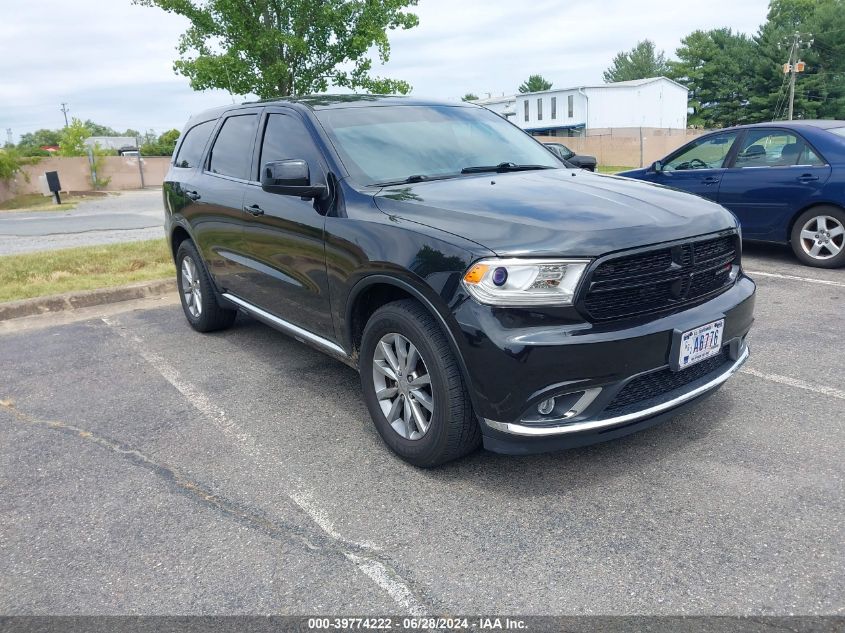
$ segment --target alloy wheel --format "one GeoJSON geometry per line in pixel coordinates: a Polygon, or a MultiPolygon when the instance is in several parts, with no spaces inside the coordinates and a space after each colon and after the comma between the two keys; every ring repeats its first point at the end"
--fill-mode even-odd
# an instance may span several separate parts
{"type": "Polygon", "coordinates": [[[185,256],[182,261],[181,270],[181,290],[183,294],[186,308],[193,318],[198,318],[202,312],[202,297],[200,283],[197,266],[190,256],[185,256]]]}
{"type": "Polygon", "coordinates": [[[409,440],[418,440],[426,434],[431,425],[435,406],[431,384],[431,379],[424,360],[418,349],[405,337],[397,333],[388,333],[381,338],[375,348],[373,356],[373,382],[379,405],[392,428],[402,437],[409,440]]]}
{"type": "Polygon", "coordinates": [[[834,257],[840,253],[845,246],[845,226],[836,218],[826,215],[810,218],[804,225],[800,233],[800,240],[802,248],[806,254],[815,259],[824,260],[834,257]]]}

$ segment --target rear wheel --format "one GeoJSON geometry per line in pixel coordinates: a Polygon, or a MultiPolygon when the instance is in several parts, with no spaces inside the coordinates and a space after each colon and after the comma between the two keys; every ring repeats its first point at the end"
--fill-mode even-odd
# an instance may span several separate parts
{"type": "Polygon", "coordinates": [[[222,308],[217,302],[210,278],[194,244],[189,240],[185,240],[179,246],[176,257],[177,277],[177,283],[184,314],[190,325],[197,331],[206,332],[224,329],[230,327],[236,318],[237,312],[233,310],[222,308]]]}
{"type": "Polygon", "coordinates": [[[845,211],[839,208],[830,206],[819,206],[808,210],[799,216],[793,227],[791,238],[792,248],[799,260],[808,265],[826,268],[836,268],[845,265],[845,211]]]}
{"type": "Polygon", "coordinates": [[[463,456],[477,448],[480,443],[480,432],[463,378],[445,335],[429,313],[415,300],[402,300],[385,305],[374,313],[365,327],[360,352],[360,371],[365,401],[379,433],[390,448],[406,461],[421,467],[432,467],[463,456]]]}

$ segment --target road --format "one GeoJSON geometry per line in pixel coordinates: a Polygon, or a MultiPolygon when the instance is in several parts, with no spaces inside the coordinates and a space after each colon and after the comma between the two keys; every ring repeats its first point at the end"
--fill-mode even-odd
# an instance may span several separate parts
{"type": "Polygon", "coordinates": [[[0,255],[21,253],[71,247],[150,239],[163,237],[163,218],[162,195],[160,189],[133,190],[90,200],[81,201],[76,208],[65,212],[38,211],[34,212],[0,212],[0,255]]]}
{"type": "Polygon", "coordinates": [[[841,348],[845,273],[799,267],[785,250],[759,247],[746,250],[746,269],[758,272],[759,293],[750,364],[718,393],[673,421],[612,443],[547,455],[511,458],[482,452],[435,470],[420,470],[402,463],[385,448],[368,418],[354,371],[244,316],[227,332],[204,336],[188,329],[174,298],[23,320],[0,328],[0,611],[4,614],[468,613],[553,614],[845,614],[845,500],[843,496],[845,379],[841,348]]]}

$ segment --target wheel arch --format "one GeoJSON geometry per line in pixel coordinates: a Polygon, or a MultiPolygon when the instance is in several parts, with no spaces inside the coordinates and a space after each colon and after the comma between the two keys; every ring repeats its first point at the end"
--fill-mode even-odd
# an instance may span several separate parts
{"type": "Polygon", "coordinates": [[[475,410],[477,410],[476,396],[473,389],[470,375],[456,333],[441,310],[427,294],[409,281],[389,275],[375,274],[360,280],[350,291],[346,305],[344,341],[356,363],[362,335],[368,319],[379,307],[393,301],[410,298],[418,301],[435,320],[445,335],[457,362],[475,410]]]}
{"type": "Polygon", "coordinates": [[[184,241],[189,240],[193,241],[196,243],[187,228],[180,223],[176,223],[172,228],[169,235],[170,241],[171,254],[175,262],[177,252],[179,247],[184,241]]]}

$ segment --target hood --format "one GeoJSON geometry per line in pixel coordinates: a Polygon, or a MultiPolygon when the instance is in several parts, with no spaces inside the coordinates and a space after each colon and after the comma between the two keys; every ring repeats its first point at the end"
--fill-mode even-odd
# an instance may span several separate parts
{"type": "Polygon", "coordinates": [[[473,241],[500,255],[594,257],[618,250],[691,237],[736,227],[736,220],[730,212],[710,201],[665,187],[619,177],[598,175],[581,170],[556,169],[472,176],[387,187],[375,194],[375,202],[382,212],[435,228],[473,241]]]}

